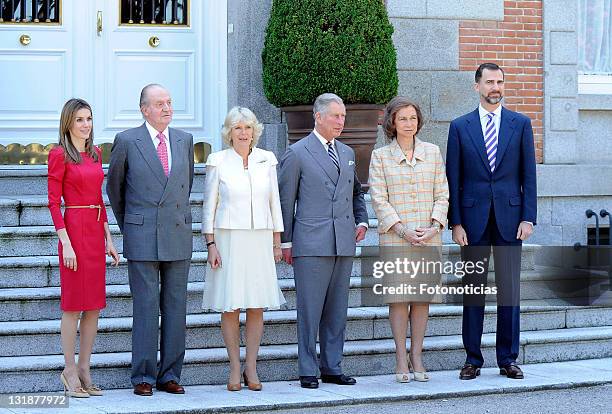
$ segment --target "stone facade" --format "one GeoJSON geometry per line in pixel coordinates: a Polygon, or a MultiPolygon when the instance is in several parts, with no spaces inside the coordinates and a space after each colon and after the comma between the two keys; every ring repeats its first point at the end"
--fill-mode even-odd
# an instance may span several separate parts
{"type": "MultiPolygon", "coordinates": [[[[483,61],[496,61],[507,71],[506,105],[531,117],[534,129],[538,164],[538,225],[532,241],[539,244],[564,245],[587,241],[587,226],[593,223],[585,217],[585,209],[612,209],[612,141],[602,131],[612,130],[612,97],[603,95],[578,96],[577,77],[577,2],[573,0],[539,0],[521,1],[499,0],[467,0],[460,2],[436,0],[386,0],[388,13],[395,30],[393,37],[398,56],[399,94],[411,97],[420,104],[426,119],[420,138],[439,145],[445,155],[449,121],[477,107],[478,98],[473,89],[473,73],[477,64],[483,61]]],[[[272,150],[280,157],[286,146],[285,129],[280,112],[266,101],[261,84],[261,52],[271,1],[229,0],[228,17],[235,30],[228,35],[228,95],[230,106],[238,104],[251,107],[266,126],[260,146],[272,150]]],[[[378,145],[385,143],[380,133],[378,145]]]]}

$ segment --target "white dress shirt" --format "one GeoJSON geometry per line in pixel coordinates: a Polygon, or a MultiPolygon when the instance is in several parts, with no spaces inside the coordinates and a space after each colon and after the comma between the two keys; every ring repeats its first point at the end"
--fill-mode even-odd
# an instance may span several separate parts
{"type": "Polygon", "coordinates": [[[335,138],[330,141],[326,140],[322,135],[321,136],[315,128],[313,132],[315,135],[319,140],[323,146],[325,150],[326,154],[328,151],[328,147],[327,142],[331,142],[333,148],[337,156],[338,154],[335,144],[335,138]]]}
{"type": "MultiPolygon", "coordinates": [[[[487,116],[490,112],[488,111],[480,104],[478,109],[479,111],[480,120],[483,134],[483,137],[486,137],[487,124],[488,120],[488,116],[487,116]]],[[[499,134],[501,122],[501,118],[502,106],[500,105],[492,112],[494,115],[493,120],[496,130],[497,135],[499,141],[499,134]]]]}
{"type": "MultiPolygon", "coordinates": [[[[172,164],[171,148],[169,138],[169,128],[167,127],[162,132],[165,137],[165,141],[167,150],[168,160],[168,173],[170,173],[172,164]]],[[[160,140],[157,136],[160,131],[158,131],[152,126],[148,122],[144,121],[146,126],[152,139],[156,151],[159,144],[160,140]]]]}

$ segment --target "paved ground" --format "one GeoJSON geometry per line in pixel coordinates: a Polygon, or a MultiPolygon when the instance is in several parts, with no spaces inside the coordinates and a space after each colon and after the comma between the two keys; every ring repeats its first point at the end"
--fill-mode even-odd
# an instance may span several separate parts
{"type": "Polygon", "coordinates": [[[407,412],[414,407],[416,412],[505,412],[516,413],[577,412],[583,413],[612,412],[612,386],[599,386],[603,384],[612,384],[612,358],[604,359],[528,365],[524,365],[525,380],[511,380],[499,375],[495,368],[482,369],[482,374],[477,380],[459,381],[457,370],[432,372],[432,381],[425,383],[397,384],[391,375],[358,378],[358,384],[354,386],[338,386],[324,383],[318,390],[303,390],[297,381],[264,383],[263,392],[244,391],[229,393],[224,386],[191,386],[186,388],[186,395],[180,396],[156,392],[153,397],[137,397],[129,390],[108,390],[105,396],[78,400],[72,398],[69,409],[10,409],[0,409],[0,414],[17,413],[146,413],[183,412],[188,413],[274,411],[285,412],[296,409],[302,410],[294,412],[337,413],[385,413],[407,412]],[[512,404],[518,404],[519,409],[510,409],[512,404]]]}
{"type": "MultiPolygon", "coordinates": [[[[348,406],[283,410],[283,414],[387,414],[410,413],[425,413],[429,414],[444,413],[460,414],[465,413],[494,413],[505,414],[512,413],[565,414],[610,413],[612,409],[612,384],[592,387],[580,387],[568,389],[554,389],[543,391],[522,392],[428,400],[362,404],[348,406]]],[[[251,411],[243,414],[251,414],[262,413],[251,411]]]]}

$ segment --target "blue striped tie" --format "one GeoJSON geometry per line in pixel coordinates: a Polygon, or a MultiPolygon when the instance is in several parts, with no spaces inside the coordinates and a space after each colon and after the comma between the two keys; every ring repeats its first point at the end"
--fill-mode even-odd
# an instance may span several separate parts
{"type": "Polygon", "coordinates": [[[333,162],[335,166],[338,171],[338,174],[340,171],[339,162],[336,154],[334,150],[333,146],[331,142],[327,142],[328,150],[328,154],[333,162]]]}
{"type": "Polygon", "coordinates": [[[485,141],[485,146],[488,160],[491,172],[494,172],[495,169],[498,140],[496,128],[495,124],[493,121],[494,113],[490,113],[486,115],[488,117],[486,126],[485,141]]]}

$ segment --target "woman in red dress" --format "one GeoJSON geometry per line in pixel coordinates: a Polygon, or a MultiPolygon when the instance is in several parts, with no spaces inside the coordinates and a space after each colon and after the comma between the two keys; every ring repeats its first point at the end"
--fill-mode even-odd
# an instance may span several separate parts
{"type": "Polygon", "coordinates": [[[92,395],[102,395],[101,389],[93,384],[90,375],[90,357],[97,330],[99,311],[105,307],[105,254],[112,256],[114,265],[118,265],[119,257],[112,241],[101,191],[104,174],[102,168],[101,150],[93,145],[93,134],[92,113],[90,105],[82,99],[71,99],[64,105],[61,115],[59,145],[50,151],[48,159],[48,205],[59,240],[58,248],[59,254],[62,317],[61,322],[61,341],[65,362],[65,367],[60,377],[67,395],[75,397],[88,397],[92,395]],[[75,346],[79,317],[80,321],[80,348],[78,364],[75,363],[75,346]],[[60,208],[62,197],[66,206],[63,217],[60,208]]]}

